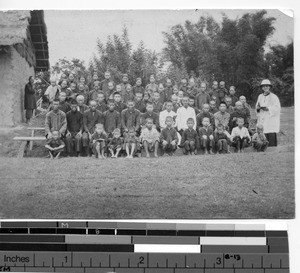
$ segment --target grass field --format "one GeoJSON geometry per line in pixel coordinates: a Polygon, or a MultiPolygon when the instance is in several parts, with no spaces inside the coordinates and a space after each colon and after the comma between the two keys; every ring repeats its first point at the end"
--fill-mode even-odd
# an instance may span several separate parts
{"type": "Polygon", "coordinates": [[[165,218],[293,218],[295,213],[294,182],[294,108],[282,108],[281,132],[279,136],[280,145],[275,148],[271,148],[265,153],[252,153],[206,156],[202,155],[190,157],[186,156],[162,158],[118,159],[96,160],[92,158],[64,158],[52,161],[46,158],[15,158],[17,147],[16,143],[11,142],[11,136],[22,134],[22,129],[18,130],[3,131],[0,135],[1,143],[0,156],[0,218],[165,218]]]}

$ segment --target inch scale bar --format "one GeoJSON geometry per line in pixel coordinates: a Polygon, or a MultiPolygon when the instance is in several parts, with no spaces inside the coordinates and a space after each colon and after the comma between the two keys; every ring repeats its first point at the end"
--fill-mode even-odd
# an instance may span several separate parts
{"type": "Polygon", "coordinates": [[[114,272],[121,273],[125,272],[142,273],[197,273],[201,272],[210,273],[273,273],[285,273],[289,272],[289,258],[288,254],[254,254],[242,253],[238,254],[228,253],[196,253],[138,253],[108,252],[104,253],[86,252],[36,252],[0,251],[0,271],[14,271],[27,272],[32,271],[55,272],[114,272]]]}

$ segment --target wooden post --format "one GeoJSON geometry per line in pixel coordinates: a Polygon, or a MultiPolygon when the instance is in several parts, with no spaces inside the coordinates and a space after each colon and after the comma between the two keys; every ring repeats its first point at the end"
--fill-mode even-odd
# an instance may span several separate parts
{"type": "MultiPolygon", "coordinates": [[[[33,146],[33,141],[30,141],[29,150],[32,150],[33,146]]],[[[35,131],[36,130],[32,129],[31,136],[32,137],[34,137],[35,131]]]]}

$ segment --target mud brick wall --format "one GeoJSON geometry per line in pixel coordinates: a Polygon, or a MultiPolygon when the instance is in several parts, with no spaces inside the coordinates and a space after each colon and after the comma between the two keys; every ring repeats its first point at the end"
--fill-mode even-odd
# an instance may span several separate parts
{"type": "Polygon", "coordinates": [[[30,75],[34,75],[34,70],[33,66],[30,67],[28,63],[16,50],[13,46],[10,46],[8,52],[1,52],[0,55],[0,126],[14,126],[23,121],[24,117],[24,89],[30,75]]]}

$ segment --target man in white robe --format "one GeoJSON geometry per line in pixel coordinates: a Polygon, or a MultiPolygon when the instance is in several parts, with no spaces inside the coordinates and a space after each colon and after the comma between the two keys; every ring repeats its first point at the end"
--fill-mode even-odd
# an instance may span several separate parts
{"type": "Polygon", "coordinates": [[[280,115],[281,109],[280,102],[278,98],[275,94],[270,92],[272,86],[270,80],[262,80],[261,86],[263,93],[259,95],[256,105],[257,114],[258,120],[258,124],[263,125],[265,134],[269,142],[269,146],[277,146],[277,133],[279,133],[280,127],[280,115]]]}

